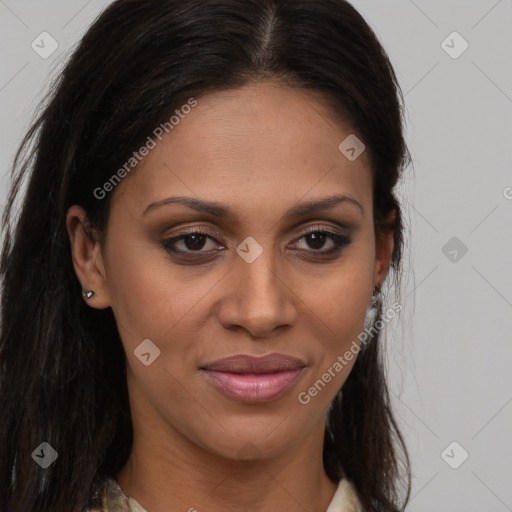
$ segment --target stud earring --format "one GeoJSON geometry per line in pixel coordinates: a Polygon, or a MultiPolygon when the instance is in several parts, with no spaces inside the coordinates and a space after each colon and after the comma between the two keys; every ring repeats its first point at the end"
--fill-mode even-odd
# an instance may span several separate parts
{"type": "Polygon", "coordinates": [[[94,295],[94,291],[90,290],[88,291],[84,291],[82,294],[83,298],[86,300],[87,300],[91,299],[94,295]]]}

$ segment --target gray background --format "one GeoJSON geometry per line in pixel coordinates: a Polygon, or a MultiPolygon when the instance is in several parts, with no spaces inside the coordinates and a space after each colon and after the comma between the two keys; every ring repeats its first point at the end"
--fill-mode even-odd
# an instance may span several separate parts
{"type": "MultiPolygon", "coordinates": [[[[399,0],[356,0],[352,2],[375,30],[395,66],[407,100],[408,140],[414,160],[399,191],[407,211],[410,248],[405,258],[404,312],[401,321],[393,321],[387,328],[388,355],[392,395],[410,451],[413,474],[412,500],[407,510],[414,512],[500,512],[512,509],[512,371],[512,244],[511,240],[512,198],[512,0],[399,0]],[[449,35],[456,31],[470,46],[462,55],[463,40],[449,35]],[[470,455],[461,465],[465,451],[470,455]]],[[[4,205],[8,175],[14,153],[46,87],[88,25],[109,2],[96,0],[48,0],[44,1],[0,0],[0,103],[2,115],[0,121],[0,203],[4,205]],[[42,59],[30,46],[43,31],[48,31],[60,46],[48,59],[42,59]]]]}

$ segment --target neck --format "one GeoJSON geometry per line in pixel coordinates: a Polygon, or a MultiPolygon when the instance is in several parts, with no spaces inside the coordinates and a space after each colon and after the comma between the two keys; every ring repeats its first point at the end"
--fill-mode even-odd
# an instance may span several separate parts
{"type": "Polygon", "coordinates": [[[338,486],[326,476],[323,466],[322,456],[324,424],[319,422],[308,436],[297,444],[296,448],[273,458],[248,461],[226,459],[198,446],[177,431],[165,428],[166,435],[155,432],[155,428],[134,428],[134,441],[131,454],[127,463],[116,478],[124,493],[138,501],[148,512],[197,511],[221,512],[238,509],[250,512],[260,512],[272,510],[287,512],[306,510],[313,512],[325,512],[338,486]]]}

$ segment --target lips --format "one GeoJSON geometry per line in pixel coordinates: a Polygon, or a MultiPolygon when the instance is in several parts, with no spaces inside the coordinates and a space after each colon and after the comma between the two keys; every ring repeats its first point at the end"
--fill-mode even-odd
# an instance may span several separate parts
{"type": "Polygon", "coordinates": [[[275,400],[284,394],[295,383],[302,373],[306,365],[300,360],[294,357],[282,354],[270,354],[263,357],[256,357],[245,355],[238,355],[222,359],[205,364],[201,369],[209,382],[224,395],[232,399],[245,403],[257,403],[275,400]]]}
{"type": "Polygon", "coordinates": [[[281,354],[270,354],[263,357],[256,357],[244,355],[238,355],[222,359],[206,364],[203,368],[207,370],[213,371],[235,373],[239,374],[246,373],[266,374],[284,371],[297,370],[306,366],[298,359],[293,357],[281,354]]]}

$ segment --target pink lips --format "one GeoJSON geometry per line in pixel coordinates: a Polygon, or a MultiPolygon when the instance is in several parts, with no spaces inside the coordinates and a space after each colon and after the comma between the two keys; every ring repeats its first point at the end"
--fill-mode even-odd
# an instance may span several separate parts
{"type": "Polygon", "coordinates": [[[233,356],[208,363],[201,368],[208,379],[216,388],[229,397],[244,403],[255,403],[275,400],[287,391],[300,376],[306,365],[299,359],[281,354],[270,354],[263,357],[256,357],[244,355],[233,356]]]}

